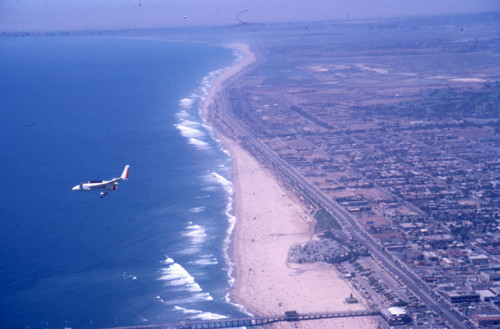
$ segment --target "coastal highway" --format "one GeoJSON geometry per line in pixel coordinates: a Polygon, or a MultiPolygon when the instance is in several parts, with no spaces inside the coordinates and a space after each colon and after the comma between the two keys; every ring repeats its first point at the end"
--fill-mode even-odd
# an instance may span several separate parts
{"type": "Polygon", "coordinates": [[[442,302],[440,303],[432,297],[429,288],[412,272],[407,267],[402,266],[375,241],[357,222],[353,217],[334,201],[330,199],[298,173],[285,161],[253,134],[246,125],[233,115],[228,92],[230,87],[228,87],[219,92],[218,99],[218,104],[217,113],[221,120],[238,132],[240,136],[244,137],[253,149],[285,177],[293,185],[307,195],[319,205],[326,209],[337,219],[344,229],[348,230],[352,235],[356,239],[371,253],[372,257],[380,263],[392,276],[403,284],[431,310],[435,311],[440,314],[447,323],[453,328],[470,328],[465,323],[466,319],[455,311],[446,303],[442,302]]]}

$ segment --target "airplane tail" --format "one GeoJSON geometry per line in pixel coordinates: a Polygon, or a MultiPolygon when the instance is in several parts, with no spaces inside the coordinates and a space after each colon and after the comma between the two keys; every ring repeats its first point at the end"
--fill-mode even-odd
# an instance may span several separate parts
{"type": "Polygon", "coordinates": [[[131,166],[127,165],[126,165],[120,178],[123,180],[127,180],[129,175],[129,167],[131,166]]]}

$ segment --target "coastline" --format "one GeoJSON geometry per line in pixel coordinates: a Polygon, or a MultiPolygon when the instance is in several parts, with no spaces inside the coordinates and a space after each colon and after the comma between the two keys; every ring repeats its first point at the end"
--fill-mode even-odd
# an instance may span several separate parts
{"type": "MultiPolygon", "coordinates": [[[[348,304],[343,301],[351,293],[361,301],[362,299],[333,266],[325,264],[312,264],[300,265],[287,263],[288,250],[294,244],[306,242],[313,238],[312,227],[315,221],[305,208],[294,199],[278,182],[271,171],[264,167],[233,139],[214,127],[214,133],[230,154],[233,168],[233,182],[235,190],[233,209],[236,219],[230,246],[230,256],[234,265],[235,282],[230,293],[230,301],[245,308],[256,315],[267,315],[282,314],[286,311],[294,310],[300,313],[359,310],[366,309],[364,304],[348,304]]],[[[223,90],[228,79],[237,74],[256,61],[256,57],[245,44],[226,45],[243,56],[233,65],[225,69],[216,77],[201,106],[201,114],[209,123],[213,115],[214,107],[222,105],[217,98],[219,92],[223,90]]],[[[377,320],[369,318],[347,318],[322,321],[309,321],[292,324],[288,323],[276,323],[271,328],[329,328],[336,326],[343,328],[376,328],[377,320]]]]}
{"type": "MultiPolygon", "coordinates": [[[[240,57],[231,65],[222,69],[220,74],[217,75],[204,98],[200,109],[202,118],[208,121],[210,120],[210,107],[215,105],[217,93],[218,93],[224,88],[224,82],[256,61],[256,58],[253,52],[251,52],[248,45],[240,43],[225,44],[222,46],[234,50],[240,57]]],[[[219,133],[218,136],[222,134],[219,133]]]]}

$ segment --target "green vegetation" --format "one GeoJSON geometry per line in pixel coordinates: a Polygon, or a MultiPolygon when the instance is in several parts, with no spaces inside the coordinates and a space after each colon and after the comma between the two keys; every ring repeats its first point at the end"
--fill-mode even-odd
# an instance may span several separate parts
{"type": "Polygon", "coordinates": [[[315,225],[314,229],[315,233],[322,232],[334,229],[342,229],[337,221],[328,211],[323,208],[320,208],[315,212],[314,217],[317,222],[315,225]]]}
{"type": "Polygon", "coordinates": [[[500,102],[500,82],[485,83],[480,89],[463,91],[465,90],[451,88],[431,89],[425,90],[415,95],[418,99],[388,106],[386,105],[381,105],[358,108],[356,109],[363,111],[368,115],[379,116],[392,116],[397,115],[403,117],[409,117],[415,119],[452,119],[461,120],[469,118],[484,119],[500,119],[500,108],[498,105],[500,102]]]}
{"type": "Polygon", "coordinates": [[[433,90],[426,90],[420,93],[421,100],[401,103],[397,108],[401,111],[401,115],[422,118],[451,118],[455,119],[474,118],[491,119],[500,117],[500,107],[498,106],[500,99],[500,82],[485,84],[481,89],[472,91],[461,91],[456,89],[448,88],[433,90]]]}

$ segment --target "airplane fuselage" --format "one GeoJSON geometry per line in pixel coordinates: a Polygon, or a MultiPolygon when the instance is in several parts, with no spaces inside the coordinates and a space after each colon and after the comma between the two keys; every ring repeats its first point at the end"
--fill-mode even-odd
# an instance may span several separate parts
{"type": "Polygon", "coordinates": [[[71,189],[76,191],[80,190],[82,191],[105,190],[109,190],[113,191],[117,190],[117,186],[118,184],[117,182],[109,181],[90,181],[87,183],[83,183],[76,186],[71,189]]]}

